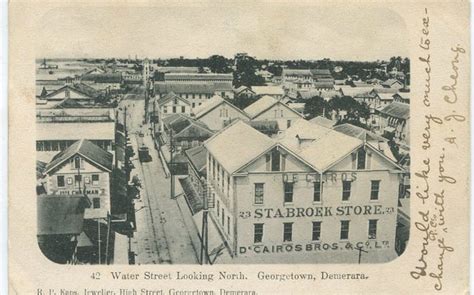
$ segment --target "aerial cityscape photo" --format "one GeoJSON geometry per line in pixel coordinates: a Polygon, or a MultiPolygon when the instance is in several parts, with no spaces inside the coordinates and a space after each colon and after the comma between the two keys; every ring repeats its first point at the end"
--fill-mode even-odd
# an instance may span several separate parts
{"type": "MultiPolygon", "coordinates": [[[[308,20],[304,18],[287,27],[288,36],[281,36],[281,43],[293,44],[295,52],[305,52],[303,57],[283,51],[281,56],[262,50],[270,41],[263,37],[254,44],[238,46],[239,38],[230,33],[225,51],[222,42],[208,43],[213,37],[222,40],[229,27],[219,25],[214,36],[189,36],[189,45],[175,43],[172,52],[149,45],[147,50],[135,49],[142,43],[129,44],[122,50],[81,52],[73,41],[69,55],[43,47],[36,59],[36,146],[37,241],[42,253],[51,261],[62,264],[214,264],[385,263],[403,254],[409,239],[410,214],[410,60],[405,50],[398,50],[383,32],[386,28],[365,28],[365,33],[353,34],[360,24],[333,38],[323,18],[312,25],[321,25],[321,37],[330,45],[312,45],[316,36],[307,37],[311,42],[292,42],[297,38],[306,38],[300,24],[308,20]],[[331,46],[345,48],[333,53],[331,46]],[[394,50],[382,50],[385,44],[394,50]]],[[[86,29],[72,18],[65,26],[73,40],[75,26],[86,29]]],[[[397,26],[397,21],[386,16],[391,12],[383,11],[380,21],[397,26]]],[[[233,17],[230,25],[241,28],[240,19],[233,17]]],[[[181,20],[185,29],[192,26],[193,20],[181,20]]],[[[120,47],[113,39],[109,48],[120,47]]],[[[160,42],[167,43],[169,39],[156,37],[160,42]]]]}

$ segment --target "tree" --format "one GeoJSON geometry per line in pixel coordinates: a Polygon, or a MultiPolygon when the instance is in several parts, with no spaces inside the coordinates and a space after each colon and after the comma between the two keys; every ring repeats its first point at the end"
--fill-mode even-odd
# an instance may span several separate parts
{"type": "Polygon", "coordinates": [[[245,57],[247,58],[242,58],[237,60],[236,69],[234,72],[234,86],[237,87],[244,85],[248,87],[254,86],[265,85],[265,81],[263,77],[256,75],[255,71],[258,67],[258,62],[254,58],[250,57],[245,57]]]}
{"type": "Polygon", "coordinates": [[[311,119],[318,116],[322,116],[327,105],[326,101],[322,97],[318,96],[314,96],[306,101],[304,108],[304,112],[305,116],[307,119],[311,119]]]}
{"type": "Polygon", "coordinates": [[[209,57],[208,62],[210,70],[214,73],[228,73],[229,71],[229,69],[226,58],[224,56],[216,55],[211,55],[213,56],[209,57]]]}

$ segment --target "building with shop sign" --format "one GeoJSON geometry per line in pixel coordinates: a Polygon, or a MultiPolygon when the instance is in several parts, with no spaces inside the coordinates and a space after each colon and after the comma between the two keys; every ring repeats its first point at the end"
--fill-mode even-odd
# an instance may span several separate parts
{"type": "Polygon", "coordinates": [[[113,155],[87,140],[79,140],[63,151],[57,154],[47,165],[44,172],[46,179],[46,191],[48,195],[66,196],[73,195],[84,195],[88,197],[92,206],[86,209],[84,215],[84,219],[90,219],[107,218],[111,208],[110,199],[110,174],[113,168],[113,155]]]}
{"type": "Polygon", "coordinates": [[[361,263],[380,263],[390,261],[397,257],[395,247],[398,195],[399,186],[404,170],[380,150],[367,142],[300,119],[277,138],[270,138],[254,129],[241,120],[235,122],[205,142],[207,152],[207,177],[209,198],[215,201],[215,207],[210,209],[210,217],[218,227],[236,262],[247,263],[357,263],[361,251],[361,263]]]}

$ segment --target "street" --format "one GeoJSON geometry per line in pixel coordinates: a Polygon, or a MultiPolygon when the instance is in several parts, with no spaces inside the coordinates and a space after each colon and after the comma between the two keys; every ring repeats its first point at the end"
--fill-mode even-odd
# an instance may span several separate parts
{"type": "Polygon", "coordinates": [[[142,87],[137,87],[132,94],[126,95],[121,102],[122,107],[127,106],[127,128],[132,145],[136,154],[132,161],[135,168],[130,175],[138,175],[142,182],[141,198],[135,202],[136,218],[137,229],[132,240],[132,249],[136,254],[135,264],[198,264],[197,254],[198,250],[194,248],[190,234],[197,234],[186,227],[182,214],[175,200],[170,198],[170,179],[166,177],[158,152],[154,147],[153,140],[147,126],[142,126],[144,113],[144,92],[142,87]],[[141,163],[138,159],[138,149],[139,143],[143,142],[149,148],[152,161],[141,163]],[[140,139],[139,131],[145,134],[140,139]]]}

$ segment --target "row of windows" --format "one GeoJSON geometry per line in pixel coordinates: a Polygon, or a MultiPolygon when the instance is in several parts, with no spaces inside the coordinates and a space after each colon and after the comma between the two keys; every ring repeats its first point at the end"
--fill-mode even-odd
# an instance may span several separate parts
{"type": "Polygon", "coordinates": [[[84,181],[84,185],[85,184],[91,184],[94,186],[98,186],[99,184],[99,175],[97,174],[93,174],[90,178],[86,175],[83,180],[82,176],[83,175],[74,175],[74,183],[72,177],[66,177],[62,175],[58,175],[57,178],[57,186],[60,187],[65,187],[67,183],[67,185],[71,185],[80,186],[83,184],[82,181],[84,181]]]}
{"type": "MultiPolygon", "coordinates": [[[[321,241],[322,225],[322,221],[312,221],[311,240],[314,241],[321,241]]],[[[254,243],[262,243],[264,238],[264,223],[254,223],[254,243]]],[[[283,224],[283,242],[291,242],[293,239],[293,222],[288,222],[283,224]]],[[[340,223],[340,233],[339,235],[341,240],[349,240],[350,224],[350,220],[341,220],[340,223]]],[[[368,239],[377,239],[377,219],[372,219],[368,221],[368,239]]]]}
{"type": "MultiPolygon", "coordinates": [[[[172,106],[172,108],[171,109],[173,114],[176,113],[177,113],[177,108],[178,110],[177,106],[172,106]]],[[[186,106],[181,106],[180,111],[181,109],[181,113],[186,113],[186,106]]],[[[168,113],[168,108],[167,106],[163,106],[163,113],[168,113]]]]}
{"type": "Polygon", "coordinates": [[[205,98],[210,98],[211,96],[211,94],[190,94],[186,93],[184,94],[180,94],[180,97],[185,98],[193,98],[191,99],[200,98],[198,99],[205,98]]]}
{"type": "Polygon", "coordinates": [[[231,183],[230,185],[230,176],[226,172],[213,157],[209,154],[208,162],[209,162],[211,174],[210,177],[212,180],[216,181],[218,188],[223,192],[227,191],[226,192],[228,197],[231,183]]]}
{"type": "MultiPolygon", "coordinates": [[[[264,183],[254,183],[254,204],[264,204],[264,183]]],[[[284,182],[284,203],[292,203],[294,195],[294,182],[284,182]]],[[[352,181],[342,181],[343,186],[342,195],[342,201],[349,201],[351,196],[352,181]]],[[[370,200],[379,200],[380,180],[372,180],[371,185],[370,200]]],[[[317,181],[319,182],[314,182],[313,191],[313,202],[321,202],[321,188],[321,182],[317,181]]]]}

